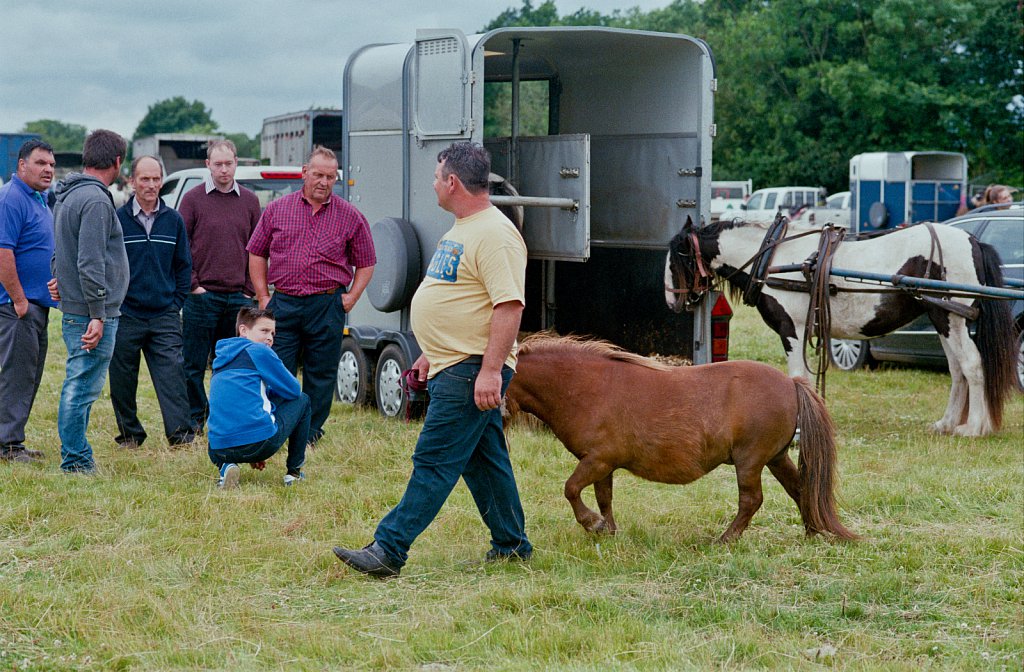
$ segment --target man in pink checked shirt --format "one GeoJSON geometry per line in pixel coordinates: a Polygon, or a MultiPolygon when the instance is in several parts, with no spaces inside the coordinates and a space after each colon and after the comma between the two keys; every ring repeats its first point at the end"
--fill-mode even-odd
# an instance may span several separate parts
{"type": "Polygon", "coordinates": [[[303,368],[303,390],[311,401],[310,442],[315,443],[324,435],[323,424],[329,416],[346,315],[355,305],[372,277],[376,256],[367,220],[356,208],[332,192],[338,173],[338,162],[333,150],[316,146],[302,169],[303,189],[269,203],[246,248],[249,254],[249,271],[259,308],[268,308],[275,314],[277,332],[273,348],[287,369],[295,376],[300,360],[303,368]],[[268,282],[276,287],[272,298],[269,293],[268,282]]]}

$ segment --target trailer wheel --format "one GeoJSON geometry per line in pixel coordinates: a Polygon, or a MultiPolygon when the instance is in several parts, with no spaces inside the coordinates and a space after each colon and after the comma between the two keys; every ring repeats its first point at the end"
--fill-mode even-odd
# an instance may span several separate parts
{"type": "MultiPolygon", "coordinates": [[[[502,176],[491,172],[488,177],[490,194],[494,195],[515,196],[520,196],[515,187],[502,176]]],[[[524,217],[524,210],[523,206],[498,206],[499,210],[509,218],[520,233],[522,232],[524,217]]]]}
{"type": "Polygon", "coordinates": [[[421,250],[412,224],[405,220],[388,217],[376,222],[371,229],[377,260],[372,278],[365,292],[372,306],[377,310],[384,313],[394,312],[405,308],[409,303],[421,280],[421,250]]]}
{"type": "Polygon", "coordinates": [[[337,372],[335,394],[336,399],[343,403],[360,406],[370,403],[373,398],[373,364],[363,350],[352,337],[344,337],[342,344],[342,350],[337,372]]]}
{"type": "Polygon", "coordinates": [[[397,417],[405,413],[407,402],[406,396],[401,387],[401,375],[410,365],[408,358],[400,346],[396,344],[389,344],[382,352],[377,364],[376,371],[375,389],[377,406],[380,413],[384,416],[390,418],[397,417]]]}
{"type": "Polygon", "coordinates": [[[832,363],[840,369],[846,371],[851,371],[866,367],[870,368],[875,362],[871,356],[868,342],[864,340],[842,339],[830,339],[830,355],[832,363]]]}
{"type": "Polygon", "coordinates": [[[870,206],[868,216],[871,226],[876,229],[882,229],[887,226],[889,218],[889,213],[884,204],[880,202],[875,202],[870,206]]]}

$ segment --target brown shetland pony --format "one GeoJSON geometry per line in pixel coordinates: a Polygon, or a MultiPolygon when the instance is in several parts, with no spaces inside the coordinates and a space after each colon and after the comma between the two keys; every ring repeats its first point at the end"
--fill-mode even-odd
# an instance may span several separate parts
{"type": "Polygon", "coordinates": [[[749,361],[734,361],[693,367],[671,367],[620,349],[606,342],[537,334],[521,343],[516,374],[506,393],[508,413],[523,411],[537,416],[580,461],[563,490],[579,523],[588,531],[614,533],[616,527],[612,512],[612,473],[620,467],[650,481],[678,484],[693,482],[723,463],[735,465],[739,490],[739,511],[719,541],[737,540],[763,502],[761,475],[765,465],[799,507],[807,535],[825,532],[844,539],[857,538],[839,520],[833,495],[836,454],[832,421],[822,401],[804,378],[790,378],[768,365],[749,361]],[[801,427],[799,469],[786,452],[799,422],[801,427]],[[580,496],[582,490],[593,483],[600,514],[585,506],[580,496]]]}

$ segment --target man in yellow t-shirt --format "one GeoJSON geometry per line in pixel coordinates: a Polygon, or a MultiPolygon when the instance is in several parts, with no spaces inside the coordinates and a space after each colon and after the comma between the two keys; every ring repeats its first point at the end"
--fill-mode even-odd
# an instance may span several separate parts
{"type": "Polygon", "coordinates": [[[427,415],[413,455],[413,472],[401,502],[380,521],[371,544],[358,551],[335,547],[333,552],[344,562],[362,573],[382,578],[398,575],[413,541],[431,523],[461,476],[465,481],[485,523],[491,531],[491,546],[485,560],[529,560],[533,550],[525,532],[524,515],[504,438],[500,408],[501,398],[513,375],[516,362],[516,337],[525,303],[526,244],[512,223],[490,203],[488,188],[490,157],[484,148],[474,143],[456,143],[439,153],[434,182],[439,205],[456,216],[455,224],[441,240],[411,304],[411,325],[424,354],[412,365],[421,381],[427,380],[430,399],[427,415]]]}

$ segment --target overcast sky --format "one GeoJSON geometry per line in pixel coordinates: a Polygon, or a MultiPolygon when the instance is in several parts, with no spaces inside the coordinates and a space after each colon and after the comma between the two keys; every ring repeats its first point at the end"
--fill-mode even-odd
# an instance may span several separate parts
{"type": "MultiPolygon", "coordinates": [[[[151,104],[178,95],[205,103],[223,132],[259,133],[263,118],[312,107],[341,107],[343,67],[349,54],[362,45],[377,42],[412,42],[417,28],[458,28],[469,34],[477,32],[505,9],[522,7],[521,0],[205,0],[95,2],[87,0],[0,0],[0,132],[18,132],[26,122],[45,118],[97,128],[108,128],[130,137],[151,104]]],[[[644,11],[669,5],[672,0],[555,0],[561,16],[584,7],[605,13],[637,7],[644,11]]]]}

